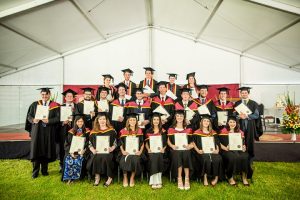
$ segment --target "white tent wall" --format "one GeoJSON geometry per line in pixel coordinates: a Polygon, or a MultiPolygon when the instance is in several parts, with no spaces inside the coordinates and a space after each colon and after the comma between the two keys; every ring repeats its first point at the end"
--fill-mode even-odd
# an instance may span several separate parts
{"type": "Polygon", "coordinates": [[[138,82],[143,78],[144,71],[142,67],[145,67],[149,65],[149,30],[145,30],[138,32],[103,44],[65,57],[65,62],[64,60],[65,67],[64,84],[68,85],[97,84],[103,84],[103,79],[100,74],[111,74],[115,79],[115,84],[119,83],[123,78],[123,74],[120,69],[131,68],[134,72],[133,81],[138,82]]]}
{"type": "Polygon", "coordinates": [[[31,103],[39,98],[39,92],[35,89],[42,87],[53,87],[52,93],[58,97],[56,101],[61,102],[61,95],[57,95],[58,94],[62,91],[63,77],[63,63],[62,59],[58,59],[53,61],[28,69],[0,78],[0,109],[1,113],[0,118],[0,126],[5,126],[15,124],[21,124],[25,123],[25,119],[28,107],[31,103]]]}

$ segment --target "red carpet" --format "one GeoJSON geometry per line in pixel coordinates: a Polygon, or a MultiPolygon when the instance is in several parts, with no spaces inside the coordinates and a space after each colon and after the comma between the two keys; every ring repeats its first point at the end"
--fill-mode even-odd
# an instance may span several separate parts
{"type": "Polygon", "coordinates": [[[0,133],[0,141],[8,141],[23,140],[30,140],[29,134],[25,132],[26,133],[0,133]]]}

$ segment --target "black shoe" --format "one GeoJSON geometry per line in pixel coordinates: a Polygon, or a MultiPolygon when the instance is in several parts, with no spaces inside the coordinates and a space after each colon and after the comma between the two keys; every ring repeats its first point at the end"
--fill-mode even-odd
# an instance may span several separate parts
{"type": "Polygon", "coordinates": [[[32,174],[32,179],[36,179],[38,176],[38,174],[32,174]]]}
{"type": "Polygon", "coordinates": [[[43,176],[48,176],[50,174],[47,172],[42,173],[43,176]]]}

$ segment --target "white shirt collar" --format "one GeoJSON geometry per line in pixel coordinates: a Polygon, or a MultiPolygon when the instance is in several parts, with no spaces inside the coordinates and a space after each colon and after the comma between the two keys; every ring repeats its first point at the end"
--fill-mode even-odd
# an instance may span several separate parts
{"type": "Polygon", "coordinates": [[[138,100],[137,98],[136,103],[139,104],[139,101],[142,105],[144,102],[142,98],[142,100],[138,100]]]}

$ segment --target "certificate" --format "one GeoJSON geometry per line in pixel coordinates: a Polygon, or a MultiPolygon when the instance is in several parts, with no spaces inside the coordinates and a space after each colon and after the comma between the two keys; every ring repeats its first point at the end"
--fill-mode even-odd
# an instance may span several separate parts
{"type": "Polygon", "coordinates": [[[242,138],[241,133],[229,133],[229,150],[236,151],[242,151],[242,146],[243,146],[242,142],[242,138]]]}
{"type": "Polygon", "coordinates": [[[159,106],[152,112],[155,113],[153,112],[157,112],[163,115],[160,117],[163,119],[161,120],[166,120],[170,115],[164,107],[160,105],[161,106],[159,106]]]}
{"type": "Polygon", "coordinates": [[[94,111],[94,101],[84,101],[84,107],[83,105],[84,109],[84,114],[86,115],[90,115],[92,111],[93,113],[94,111]]]}
{"type": "Polygon", "coordinates": [[[41,120],[46,119],[48,119],[49,111],[49,106],[37,105],[37,109],[35,115],[35,119],[41,120]]]}
{"type": "Polygon", "coordinates": [[[200,115],[202,115],[206,114],[211,115],[211,114],[206,104],[204,104],[205,105],[201,105],[199,108],[198,106],[198,111],[200,115]]]}
{"type": "Polygon", "coordinates": [[[211,153],[215,150],[215,146],[214,137],[202,137],[201,139],[202,145],[202,149],[204,153],[211,153]]]}
{"type": "Polygon", "coordinates": [[[132,96],[130,95],[125,94],[125,99],[127,100],[131,100],[132,96]]]}
{"type": "Polygon", "coordinates": [[[191,96],[194,98],[198,98],[198,95],[195,88],[191,88],[191,96]]]}
{"type": "Polygon", "coordinates": [[[186,121],[188,121],[188,122],[193,119],[193,118],[195,114],[196,113],[189,108],[188,106],[185,110],[186,117],[186,121]]]}
{"type": "Polygon", "coordinates": [[[111,93],[110,91],[106,98],[108,101],[112,101],[113,99],[113,98],[111,94],[111,93]]]}
{"type": "Polygon", "coordinates": [[[218,123],[222,125],[226,125],[228,117],[228,112],[226,111],[217,111],[218,123]]]}
{"type": "Polygon", "coordinates": [[[98,104],[98,108],[102,110],[102,112],[109,112],[109,108],[108,101],[105,100],[101,100],[97,102],[98,104]]]}
{"type": "Polygon", "coordinates": [[[85,137],[73,136],[72,139],[71,146],[69,152],[70,153],[79,152],[83,150],[84,149],[85,141],[86,138],[85,137]]]}
{"type": "Polygon", "coordinates": [[[139,138],[135,136],[127,136],[126,138],[126,142],[125,151],[129,153],[131,155],[135,155],[139,150],[139,138]]]}
{"type": "Polygon", "coordinates": [[[144,93],[148,94],[152,94],[155,93],[147,84],[143,89],[144,93]]]}
{"type": "Polygon", "coordinates": [[[145,120],[145,113],[138,113],[139,117],[138,118],[138,122],[139,128],[144,128],[146,127],[141,125],[145,120]]]}
{"type": "Polygon", "coordinates": [[[252,114],[251,110],[243,103],[239,104],[239,105],[235,107],[235,109],[240,115],[241,113],[249,115],[252,114]]]}
{"type": "Polygon", "coordinates": [[[110,136],[96,136],[96,148],[97,154],[109,154],[110,140],[110,136]]]}
{"type": "Polygon", "coordinates": [[[60,121],[65,121],[69,120],[67,121],[72,121],[71,117],[72,113],[72,107],[68,106],[61,106],[60,109],[60,121]]]}
{"type": "Polygon", "coordinates": [[[122,106],[113,106],[112,116],[112,120],[114,121],[118,121],[119,119],[119,117],[123,117],[123,113],[124,109],[122,106]]]}
{"type": "Polygon", "coordinates": [[[187,134],[185,133],[176,133],[174,134],[175,140],[176,151],[177,150],[188,150],[183,146],[187,146],[188,144],[187,134]]]}
{"type": "Polygon", "coordinates": [[[169,90],[168,90],[166,94],[168,96],[174,100],[178,99],[177,98],[177,97],[174,93],[169,90]]]}
{"type": "Polygon", "coordinates": [[[156,136],[151,136],[149,137],[150,149],[152,153],[160,153],[160,151],[161,151],[163,147],[162,142],[162,136],[160,135],[156,136]]]}

